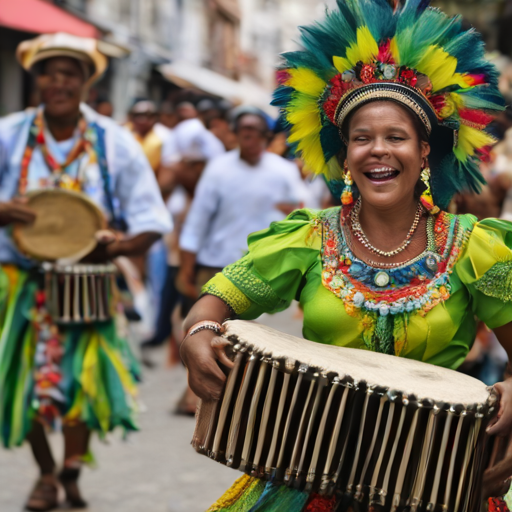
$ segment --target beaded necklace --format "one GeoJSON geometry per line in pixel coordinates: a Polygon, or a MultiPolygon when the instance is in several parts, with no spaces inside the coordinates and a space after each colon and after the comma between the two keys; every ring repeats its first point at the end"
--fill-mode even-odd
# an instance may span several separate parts
{"type": "Polygon", "coordinates": [[[22,196],[26,194],[28,183],[28,176],[30,164],[35,148],[39,146],[45,162],[51,172],[53,184],[55,188],[66,188],[78,191],[81,191],[80,178],[78,173],[73,181],[66,173],[67,168],[78,159],[86,152],[94,156],[94,152],[91,141],[85,136],[87,128],[87,122],[81,115],[77,126],[79,133],[79,138],[69,153],[64,163],[59,164],[50,152],[47,146],[44,130],[44,116],[42,107],[38,112],[29,131],[29,135],[26,148],[22,159],[19,183],[19,194],[22,196]]]}
{"type": "Polygon", "coordinates": [[[412,238],[418,227],[423,211],[421,203],[418,204],[414,220],[412,225],[404,241],[397,249],[390,251],[384,251],[377,248],[371,244],[363,230],[359,220],[361,205],[361,198],[359,198],[356,204],[350,213],[350,223],[352,231],[360,243],[370,251],[375,254],[385,257],[392,257],[401,253],[410,245],[412,238]]]}
{"type": "MultiPolygon", "coordinates": [[[[367,258],[358,258],[368,265],[373,267],[387,269],[398,268],[402,268],[408,265],[410,265],[430,255],[428,253],[434,253],[436,249],[434,226],[434,217],[430,216],[427,219],[426,233],[427,237],[426,249],[419,255],[409,260],[403,262],[387,263],[377,262],[367,258]]],[[[341,228],[347,244],[351,252],[354,253],[354,247],[352,239],[352,234],[346,223],[341,225],[341,228]]]]}
{"type": "Polygon", "coordinates": [[[450,276],[466,242],[469,237],[471,230],[462,226],[457,216],[442,212],[434,216],[429,216],[427,223],[427,249],[415,258],[392,267],[384,267],[371,264],[355,257],[350,246],[350,237],[347,237],[340,208],[334,208],[321,213],[323,239],[322,248],[322,282],[325,287],[342,299],[347,313],[351,316],[360,318],[362,323],[361,329],[364,345],[371,350],[398,355],[403,351],[407,338],[407,327],[410,314],[425,315],[440,303],[449,299],[451,291],[450,276]]]}

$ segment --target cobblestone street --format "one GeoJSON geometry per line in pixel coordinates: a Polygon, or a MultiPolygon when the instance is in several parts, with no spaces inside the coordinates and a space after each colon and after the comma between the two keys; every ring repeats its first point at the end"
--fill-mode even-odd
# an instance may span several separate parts
{"type": "MultiPolygon", "coordinates": [[[[180,366],[170,369],[165,367],[166,351],[162,350],[153,354],[153,359],[160,362],[155,369],[145,372],[141,393],[144,410],[140,417],[141,432],[131,436],[126,441],[118,434],[108,439],[108,443],[102,443],[95,438],[93,444],[93,452],[97,460],[97,469],[85,468],[82,480],[83,493],[89,502],[91,512],[200,512],[207,509],[240,474],[196,454],[190,446],[194,425],[194,419],[170,414],[184,388],[185,372],[180,366]]],[[[26,444],[20,449],[0,452],[0,512],[20,512],[37,475],[29,448],[26,444]]],[[[296,308],[272,317],[267,316],[261,321],[281,330],[300,336],[301,321],[297,318],[296,308]]],[[[55,454],[62,458],[61,437],[53,435],[52,442],[55,454]]]]}

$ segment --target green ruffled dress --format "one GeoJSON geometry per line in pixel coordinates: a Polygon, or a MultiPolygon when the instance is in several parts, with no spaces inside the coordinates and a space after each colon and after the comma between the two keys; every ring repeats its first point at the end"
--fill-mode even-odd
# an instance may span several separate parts
{"type": "MultiPolygon", "coordinates": [[[[429,246],[422,255],[396,269],[375,269],[355,257],[351,252],[343,236],[340,207],[323,211],[300,210],[291,214],[287,219],[249,237],[249,251],[245,257],[226,268],[205,285],[203,293],[217,296],[227,303],[241,319],[252,320],[263,314],[285,310],[295,298],[299,302],[304,313],[303,335],[306,339],[321,343],[381,352],[455,369],[464,361],[475,339],[478,318],[492,329],[512,322],[512,223],[491,218],[480,222],[472,215],[454,215],[442,212],[428,219],[429,246]]],[[[238,496],[235,501],[242,499],[240,493],[229,492],[210,510],[228,510],[228,496],[238,496]]],[[[259,488],[249,479],[246,487],[259,488]]]]}

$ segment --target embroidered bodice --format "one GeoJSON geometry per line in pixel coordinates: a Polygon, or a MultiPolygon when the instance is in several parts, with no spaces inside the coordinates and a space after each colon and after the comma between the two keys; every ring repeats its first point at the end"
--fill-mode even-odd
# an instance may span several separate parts
{"type": "Polygon", "coordinates": [[[294,213],[285,220],[249,237],[249,253],[242,259],[226,268],[205,286],[204,292],[216,295],[226,301],[241,318],[252,319],[263,313],[283,310],[294,299],[299,301],[304,312],[304,337],[315,341],[388,353],[455,368],[463,361],[474,340],[478,316],[492,328],[508,323],[512,318],[512,291],[503,283],[512,281],[512,224],[494,219],[478,223],[472,215],[457,216],[442,212],[428,220],[429,245],[422,254],[401,266],[394,268],[374,268],[353,255],[344,237],[340,222],[340,208],[318,212],[303,210],[294,213]]]}

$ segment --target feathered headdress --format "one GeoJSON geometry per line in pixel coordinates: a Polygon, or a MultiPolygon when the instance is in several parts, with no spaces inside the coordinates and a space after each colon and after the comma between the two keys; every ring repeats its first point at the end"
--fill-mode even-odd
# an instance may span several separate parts
{"type": "Polygon", "coordinates": [[[387,0],[337,0],[337,10],[327,12],[325,21],[299,29],[304,50],[284,54],[284,65],[278,72],[279,85],[275,92],[273,104],[279,107],[290,128],[289,141],[313,171],[335,181],[344,178],[337,156],[347,148],[341,132],[344,121],[353,110],[368,102],[384,99],[399,102],[412,110],[423,123],[430,137],[431,152],[429,162],[432,173],[432,191],[436,204],[445,208],[456,192],[467,190],[479,191],[484,180],[479,171],[478,162],[495,141],[485,130],[499,110],[503,110],[503,101],[498,89],[498,71],[484,56],[484,45],[475,29],[463,30],[461,17],[450,18],[437,9],[429,7],[429,0],[406,0],[403,6],[391,7],[387,0]]]}

